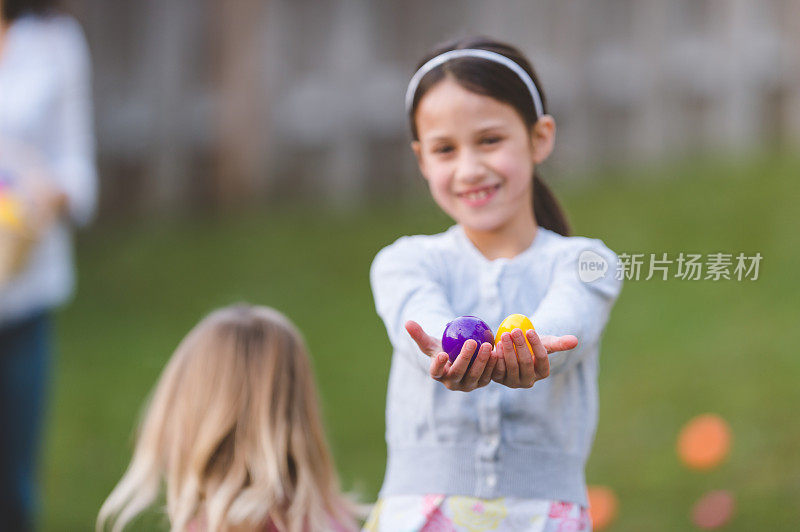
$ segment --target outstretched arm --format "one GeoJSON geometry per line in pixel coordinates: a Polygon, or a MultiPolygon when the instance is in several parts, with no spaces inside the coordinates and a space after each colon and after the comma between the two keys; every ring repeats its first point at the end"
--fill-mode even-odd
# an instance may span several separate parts
{"type": "Polygon", "coordinates": [[[550,287],[531,318],[538,332],[544,335],[559,335],[568,333],[577,337],[580,343],[569,350],[550,357],[550,374],[557,374],[568,371],[586,358],[596,350],[613,306],[621,290],[622,281],[616,278],[617,256],[599,240],[588,240],[585,247],[567,250],[557,262],[550,287]],[[580,275],[581,255],[584,251],[591,251],[595,261],[605,261],[607,269],[601,277],[589,282],[582,280],[580,275]]]}
{"type": "Polygon", "coordinates": [[[428,372],[432,356],[436,353],[430,350],[430,345],[426,343],[426,350],[421,351],[404,326],[410,320],[414,320],[420,330],[437,333],[444,330],[445,325],[455,317],[444,288],[439,280],[441,275],[418,244],[412,237],[403,237],[393,244],[381,250],[373,261],[370,271],[370,279],[377,312],[383,321],[391,343],[398,352],[407,357],[424,372],[428,372]]]}

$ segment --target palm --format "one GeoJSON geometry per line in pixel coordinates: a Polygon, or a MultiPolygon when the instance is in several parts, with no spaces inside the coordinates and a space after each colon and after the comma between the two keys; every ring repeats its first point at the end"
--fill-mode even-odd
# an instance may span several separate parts
{"type": "Polygon", "coordinates": [[[430,357],[434,357],[440,352],[442,352],[442,347],[441,340],[427,334],[418,323],[409,320],[405,325],[407,331],[417,344],[421,351],[430,357]]]}
{"type": "MultiPolygon", "coordinates": [[[[516,328],[513,334],[503,333],[502,339],[495,347],[490,343],[484,343],[478,353],[474,364],[469,367],[467,363],[461,364],[457,358],[455,363],[448,360],[448,356],[442,352],[441,340],[427,334],[417,322],[409,321],[404,325],[407,331],[422,352],[431,358],[431,377],[442,382],[450,389],[466,391],[487,385],[492,380],[512,388],[529,388],[537,381],[550,375],[549,354],[572,349],[578,345],[578,339],[573,335],[559,336],[545,335],[540,337],[534,330],[524,332],[516,328]],[[533,353],[529,347],[533,346],[533,353]]],[[[480,347],[475,345],[467,351],[480,347]]]]}
{"type": "MultiPolygon", "coordinates": [[[[407,331],[417,344],[420,350],[427,355],[432,357],[442,351],[442,345],[440,340],[425,333],[421,326],[417,323],[413,321],[408,321],[405,325],[407,331]]],[[[577,344],[577,338],[571,335],[565,336],[542,335],[540,339],[548,354],[573,349],[577,344]]]]}

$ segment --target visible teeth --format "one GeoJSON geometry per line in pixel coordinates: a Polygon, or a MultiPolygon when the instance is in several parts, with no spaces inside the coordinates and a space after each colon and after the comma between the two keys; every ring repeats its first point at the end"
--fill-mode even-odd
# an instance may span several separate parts
{"type": "Polygon", "coordinates": [[[465,195],[467,199],[475,201],[483,199],[487,197],[490,193],[490,189],[484,189],[479,191],[469,193],[465,195]]]}

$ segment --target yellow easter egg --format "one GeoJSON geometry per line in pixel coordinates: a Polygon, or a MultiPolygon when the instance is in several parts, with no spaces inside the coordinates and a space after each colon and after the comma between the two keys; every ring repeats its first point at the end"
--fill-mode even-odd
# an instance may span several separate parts
{"type": "MultiPolygon", "coordinates": [[[[502,334],[505,332],[511,333],[515,329],[520,328],[524,334],[531,329],[535,330],[534,326],[527,316],[520,314],[512,314],[505,318],[498,328],[495,339],[495,345],[501,342],[502,334]]],[[[526,336],[526,341],[531,352],[533,352],[530,344],[526,336]]]]}
{"type": "Polygon", "coordinates": [[[19,203],[7,194],[0,195],[0,225],[14,230],[18,230],[22,228],[22,218],[19,203]]]}

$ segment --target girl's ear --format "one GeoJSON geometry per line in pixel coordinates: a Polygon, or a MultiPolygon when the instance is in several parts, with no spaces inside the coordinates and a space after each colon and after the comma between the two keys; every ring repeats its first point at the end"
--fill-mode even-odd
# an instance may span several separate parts
{"type": "Polygon", "coordinates": [[[427,181],[427,179],[424,167],[424,161],[421,150],[421,145],[419,141],[411,141],[411,148],[416,158],[418,165],[423,176],[427,181]]]}
{"type": "Polygon", "coordinates": [[[534,164],[540,164],[546,160],[552,152],[554,147],[556,128],[555,121],[551,115],[542,115],[534,125],[531,132],[531,146],[534,164]]]}

